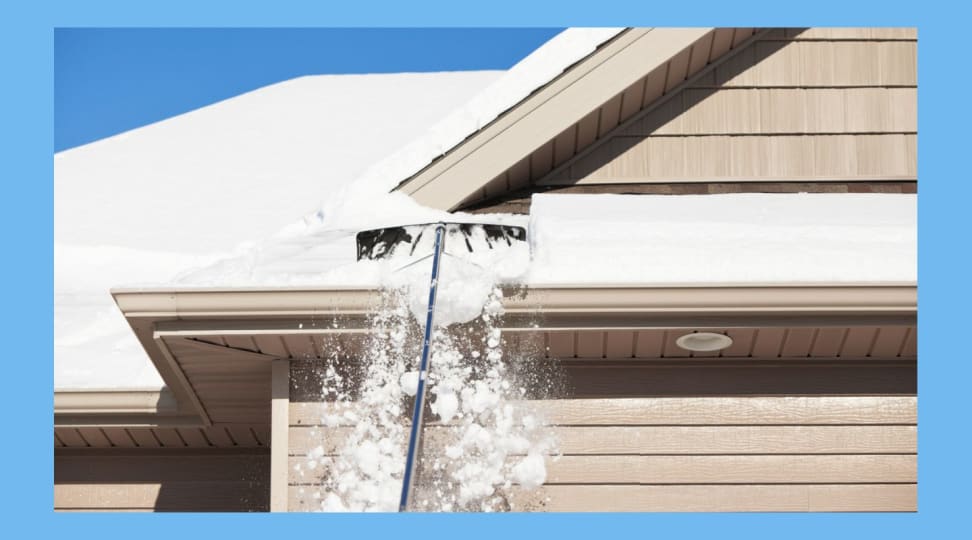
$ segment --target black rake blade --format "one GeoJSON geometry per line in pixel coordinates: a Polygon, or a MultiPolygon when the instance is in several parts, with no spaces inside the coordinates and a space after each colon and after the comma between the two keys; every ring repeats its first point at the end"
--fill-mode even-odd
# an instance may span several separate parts
{"type": "MultiPolygon", "coordinates": [[[[401,255],[413,256],[417,253],[426,253],[432,250],[437,223],[389,227],[363,231],[357,233],[357,259],[379,260],[401,255]]],[[[463,245],[469,253],[483,249],[495,249],[513,246],[515,242],[526,242],[526,231],[523,227],[494,224],[462,223],[444,223],[446,244],[455,256],[459,250],[458,245],[463,245]]]]}

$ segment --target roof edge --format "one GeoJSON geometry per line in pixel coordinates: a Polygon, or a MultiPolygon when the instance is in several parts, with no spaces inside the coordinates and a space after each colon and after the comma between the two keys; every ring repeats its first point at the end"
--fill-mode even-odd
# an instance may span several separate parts
{"type": "Polygon", "coordinates": [[[67,413],[77,414],[100,413],[129,413],[133,414],[174,412],[177,410],[175,398],[169,390],[164,388],[160,390],[128,390],[102,389],[54,390],[54,414],[67,413]]]}
{"type": "MultiPolygon", "coordinates": [[[[914,325],[917,311],[917,286],[913,283],[863,284],[766,284],[572,285],[509,287],[504,289],[505,327],[508,331],[567,330],[631,329],[645,327],[718,327],[748,325],[810,324],[829,325],[914,325]]],[[[132,412],[151,408],[151,397],[137,393],[101,396],[63,395],[55,417],[55,425],[130,425],[141,422],[147,425],[168,425],[181,422],[210,425],[200,400],[164,348],[163,334],[182,336],[246,333],[368,332],[367,316],[380,306],[380,290],[372,288],[323,287],[184,289],[161,289],[115,289],[110,292],[154,362],[182,405],[182,416],[132,412]],[[304,327],[299,322],[329,316],[343,318],[340,327],[304,327]]]]}
{"type": "Polygon", "coordinates": [[[203,424],[198,416],[182,414],[179,409],[175,395],[167,387],[159,390],[105,389],[76,389],[54,390],[54,427],[111,426],[126,427],[199,426],[203,424]]]}
{"type": "MultiPolygon", "coordinates": [[[[917,309],[917,286],[913,283],[882,283],[878,284],[745,284],[597,285],[569,285],[510,287],[506,289],[504,303],[508,313],[544,312],[549,313],[641,312],[648,313],[671,312],[808,313],[823,314],[891,312],[914,313],[917,309]]],[[[370,288],[324,287],[286,288],[154,289],[114,289],[110,292],[126,318],[190,318],[231,317],[235,318],[334,315],[361,315],[373,312],[378,303],[378,290],[370,288]]]]}

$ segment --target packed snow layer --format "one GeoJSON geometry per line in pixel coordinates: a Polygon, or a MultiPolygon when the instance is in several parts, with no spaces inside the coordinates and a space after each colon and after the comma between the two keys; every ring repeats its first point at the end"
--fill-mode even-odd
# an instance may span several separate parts
{"type": "Polygon", "coordinates": [[[526,281],[535,284],[572,283],[621,283],[644,284],[688,283],[785,283],[916,282],[917,276],[916,195],[884,194],[742,194],[673,196],[651,195],[533,195],[531,207],[530,231],[533,262],[526,281]]]}
{"type": "MultiPolygon", "coordinates": [[[[895,194],[738,194],[716,195],[537,195],[533,196],[530,216],[447,214],[418,207],[404,196],[396,212],[401,223],[422,223],[437,220],[491,222],[528,226],[529,245],[509,250],[487,250],[465,257],[481,267],[495,268],[491,281],[540,285],[630,284],[634,285],[709,284],[897,282],[916,282],[916,196],[895,194]]],[[[356,262],[354,230],[331,230],[322,225],[255,245],[243,255],[233,256],[202,270],[180,276],[176,283],[185,286],[376,286],[427,283],[430,263],[417,265],[404,272],[395,271],[407,262],[401,260],[356,262]]],[[[472,301],[478,280],[469,281],[460,263],[447,257],[441,271],[440,288],[448,298],[451,283],[457,295],[467,294],[472,301]]],[[[394,199],[376,199],[380,215],[396,213],[394,199]]],[[[374,218],[369,228],[387,225],[383,220],[374,218]]],[[[426,298],[414,298],[420,305],[426,298]]]]}
{"type": "Polygon", "coordinates": [[[500,76],[502,71],[322,76],[304,77],[263,88],[201,109],[55,155],[55,388],[159,388],[164,384],[109,296],[109,288],[128,285],[169,283],[188,270],[207,267],[219,260],[252,253],[255,245],[301,215],[310,214],[369,166],[399,149],[500,76]]]}
{"type": "MultiPolygon", "coordinates": [[[[427,306],[434,238],[434,226],[428,226],[422,240],[409,249],[403,249],[384,259],[356,261],[356,231],[327,229],[303,230],[304,234],[282,235],[204,268],[185,273],[175,280],[176,285],[197,287],[204,286],[345,286],[402,288],[409,290],[409,305],[417,320],[423,321],[427,306]]],[[[469,239],[478,248],[470,254],[466,247],[466,238],[446,232],[439,273],[450,278],[438,281],[437,323],[445,325],[467,321],[478,316],[496,283],[521,282],[530,264],[529,244],[521,240],[499,249],[489,249],[484,238],[469,239]]],[[[526,216],[476,215],[457,215],[415,207],[415,213],[404,212],[399,223],[424,223],[444,220],[481,221],[526,226],[526,216]]],[[[367,228],[380,228],[389,224],[385,218],[397,211],[386,204],[376,215],[382,215],[367,228]]],[[[411,198],[378,199],[378,201],[399,200],[406,203],[402,209],[412,208],[411,198]]]]}

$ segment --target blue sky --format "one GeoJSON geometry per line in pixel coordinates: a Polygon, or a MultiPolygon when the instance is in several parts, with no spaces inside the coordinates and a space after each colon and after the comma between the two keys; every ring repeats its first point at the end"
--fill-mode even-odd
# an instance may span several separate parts
{"type": "Polygon", "coordinates": [[[320,74],[507,69],[562,30],[557,28],[453,29],[314,29],[56,29],[54,35],[54,126],[55,152],[68,149],[189,111],[266,85],[304,75],[320,74]]]}

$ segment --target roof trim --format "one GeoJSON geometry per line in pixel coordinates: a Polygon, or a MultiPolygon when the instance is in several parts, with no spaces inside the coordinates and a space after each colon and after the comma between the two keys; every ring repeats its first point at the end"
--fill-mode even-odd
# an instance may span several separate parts
{"type": "MultiPolygon", "coordinates": [[[[620,312],[657,313],[738,313],[791,314],[804,313],[824,314],[892,312],[914,313],[917,308],[917,289],[914,283],[889,283],[885,284],[739,284],[707,285],[687,284],[659,285],[582,285],[532,286],[506,289],[504,303],[508,314],[543,312],[547,314],[566,313],[616,313],[620,312]]],[[[378,291],[374,289],[343,287],[295,287],[291,288],[201,289],[113,289],[111,293],[126,318],[177,319],[181,321],[210,318],[277,318],[331,315],[364,315],[373,311],[378,302],[378,291]]]]}
{"type": "MultiPolygon", "coordinates": [[[[508,331],[629,329],[651,327],[720,327],[799,324],[808,325],[914,325],[917,309],[917,286],[913,283],[888,283],[880,284],[773,284],[567,285],[508,288],[504,290],[504,328],[508,331]]],[[[181,415],[169,418],[149,410],[149,396],[133,394],[126,398],[103,393],[104,402],[98,402],[98,395],[62,397],[59,418],[67,422],[71,405],[78,412],[69,421],[83,424],[189,422],[193,425],[210,425],[205,408],[167,349],[163,336],[183,337],[242,334],[312,334],[368,332],[367,317],[379,305],[380,293],[377,289],[344,287],[292,287],[280,288],[115,289],[110,292],[174,394],[181,415]],[[341,325],[300,324],[319,321],[328,317],[340,317],[341,325]],[[130,415],[142,410],[140,418],[130,415]]]]}
{"type": "Polygon", "coordinates": [[[107,425],[133,427],[180,426],[196,426],[201,425],[199,418],[193,415],[180,414],[176,398],[170,390],[164,388],[160,391],[143,390],[88,389],[84,390],[54,390],[54,423],[55,427],[66,426],[103,426],[107,425]]]}
{"type": "Polygon", "coordinates": [[[127,414],[173,412],[177,410],[175,398],[169,390],[154,391],[110,390],[93,389],[89,390],[65,390],[55,391],[54,398],[54,414],[67,413],[79,414],[100,413],[129,413],[127,414]]]}
{"type": "Polygon", "coordinates": [[[453,211],[468,197],[529,152],[557,136],[563,129],[625,89],[645,74],[662,65],[674,56],[711,32],[715,28],[637,28],[628,30],[594,52],[543,88],[522,101],[502,116],[449,151],[444,156],[401,184],[398,189],[410,195],[423,205],[453,211]],[[576,115],[565,115],[563,111],[574,111],[576,115]]]}

